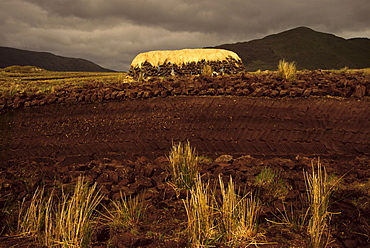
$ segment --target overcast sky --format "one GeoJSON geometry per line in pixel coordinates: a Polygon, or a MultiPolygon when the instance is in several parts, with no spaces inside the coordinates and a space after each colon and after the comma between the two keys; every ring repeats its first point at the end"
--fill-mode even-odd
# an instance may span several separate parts
{"type": "Polygon", "coordinates": [[[370,0],[0,0],[0,46],[5,46],[29,50],[50,52],[62,56],[84,58],[107,68],[117,70],[128,70],[132,60],[138,53],[153,50],[167,50],[189,48],[197,48],[252,40],[262,38],[269,34],[278,33],[299,26],[306,26],[318,31],[331,33],[344,38],[363,37],[370,38],[370,0]]]}

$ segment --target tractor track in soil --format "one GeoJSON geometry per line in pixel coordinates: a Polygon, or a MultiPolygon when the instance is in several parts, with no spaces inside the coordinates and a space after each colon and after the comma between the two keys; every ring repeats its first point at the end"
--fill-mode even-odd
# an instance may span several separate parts
{"type": "Polygon", "coordinates": [[[56,104],[22,109],[2,115],[1,133],[8,133],[3,136],[1,154],[2,160],[32,159],[67,160],[71,162],[87,162],[95,156],[106,157],[141,155],[154,158],[167,153],[173,142],[189,140],[198,149],[199,153],[207,155],[220,155],[225,154],[238,155],[245,154],[257,156],[289,156],[293,155],[312,156],[349,156],[368,155],[370,150],[370,102],[365,100],[324,98],[275,99],[242,97],[217,97],[177,96],[177,97],[142,99],[98,103],[56,104]]]}

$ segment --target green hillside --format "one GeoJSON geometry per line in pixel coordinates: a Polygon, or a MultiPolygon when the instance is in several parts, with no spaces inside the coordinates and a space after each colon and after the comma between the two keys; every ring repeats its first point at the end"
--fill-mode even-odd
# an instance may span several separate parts
{"type": "Polygon", "coordinates": [[[94,72],[113,72],[113,71],[102,67],[90,61],[84,59],[59,56],[55,55],[51,53],[43,52],[37,52],[6,47],[0,47],[0,68],[4,68],[15,65],[20,66],[34,66],[42,68],[51,71],[71,71],[94,72]]]}

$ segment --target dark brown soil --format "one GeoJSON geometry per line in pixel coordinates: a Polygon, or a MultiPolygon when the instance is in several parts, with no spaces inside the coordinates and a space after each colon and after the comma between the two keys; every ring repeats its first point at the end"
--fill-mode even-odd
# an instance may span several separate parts
{"type": "Polygon", "coordinates": [[[308,247],[308,238],[304,228],[282,226],[273,224],[265,219],[277,221],[283,200],[299,211],[305,208],[303,170],[310,171],[311,161],[320,157],[329,174],[344,177],[331,199],[330,211],[334,212],[331,222],[331,247],[370,247],[370,160],[370,103],[368,99],[370,92],[369,76],[354,74],[335,75],[321,72],[310,72],[299,76],[295,82],[285,82],[274,76],[256,76],[246,75],[222,78],[212,78],[200,77],[142,84],[105,86],[91,84],[75,89],[61,89],[53,95],[32,96],[21,94],[1,98],[0,133],[0,191],[0,247],[36,247],[32,240],[10,237],[17,214],[12,209],[25,198],[29,199],[37,186],[54,187],[55,183],[73,184],[79,175],[84,175],[89,182],[96,182],[106,196],[103,203],[108,204],[110,199],[117,199],[121,190],[130,196],[145,191],[145,201],[148,207],[146,218],[132,230],[122,229],[112,230],[102,224],[96,228],[93,241],[93,247],[149,247],[186,247],[186,215],[182,200],[187,193],[178,195],[168,183],[171,179],[166,167],[168,163],[166,158],[172,143],[189,140],[198,153],[212,158],[213,163],[201,163],[201,173],[212,180],[221,175],[226,179],[231,175],[238,186],[260,193],[264,204],[259,221],[259,231],[263,236],[262,241],[271,243],[260,247],[308,247]],[[279,173],[288,190],[281,197],[273,197],[268,187],[257,186],[255,178],[264,167],[269,167],[279,173]],[[216,158],[225,154],[233,156],[231,160],[217,162],[216,158]]]}

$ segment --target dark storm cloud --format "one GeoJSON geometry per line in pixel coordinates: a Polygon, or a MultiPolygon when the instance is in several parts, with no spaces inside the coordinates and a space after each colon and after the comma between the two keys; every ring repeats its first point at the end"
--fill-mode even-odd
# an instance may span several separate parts
{"type": "Polygon", "coordinates": [[[67,56],[77,56],[85,58],[110,68],[127,70],[130,62],[137,53],[150,50],[161,49],[174,49],[210,46],[226,43],[251,40],[299,26],[307,26],[319,31],[327,32],[348,38],[360,36],[365,37],[370,37],[370,0],[279,0],[159,0],[5,0],[0,9],[0,45],[5,45],[28,49],[45,50],[67,56]]]}
{"type": "Polygon", "coordinates": [[[369,23],[370,7],[370,1],[364,0],[343,1],[339,0],[291,0],[281,1],[271,0],[267,1],[247,0],[154,0],[113,0],[109,1],[103,0],[29,0],[29,2],[37,4],[52,14],[68,17],[77,17],[83,19],[97,20],[117,18],[117,19],[141,26],[161,27],[171,31],[203,32],[216,33],[234,33],[251,30],[255,31],[284,28],[288,25],[295,26],[299,23],[313,25],[321,25],[338,30],[354,27],[363,28],[367,27],[369,23]]]}

